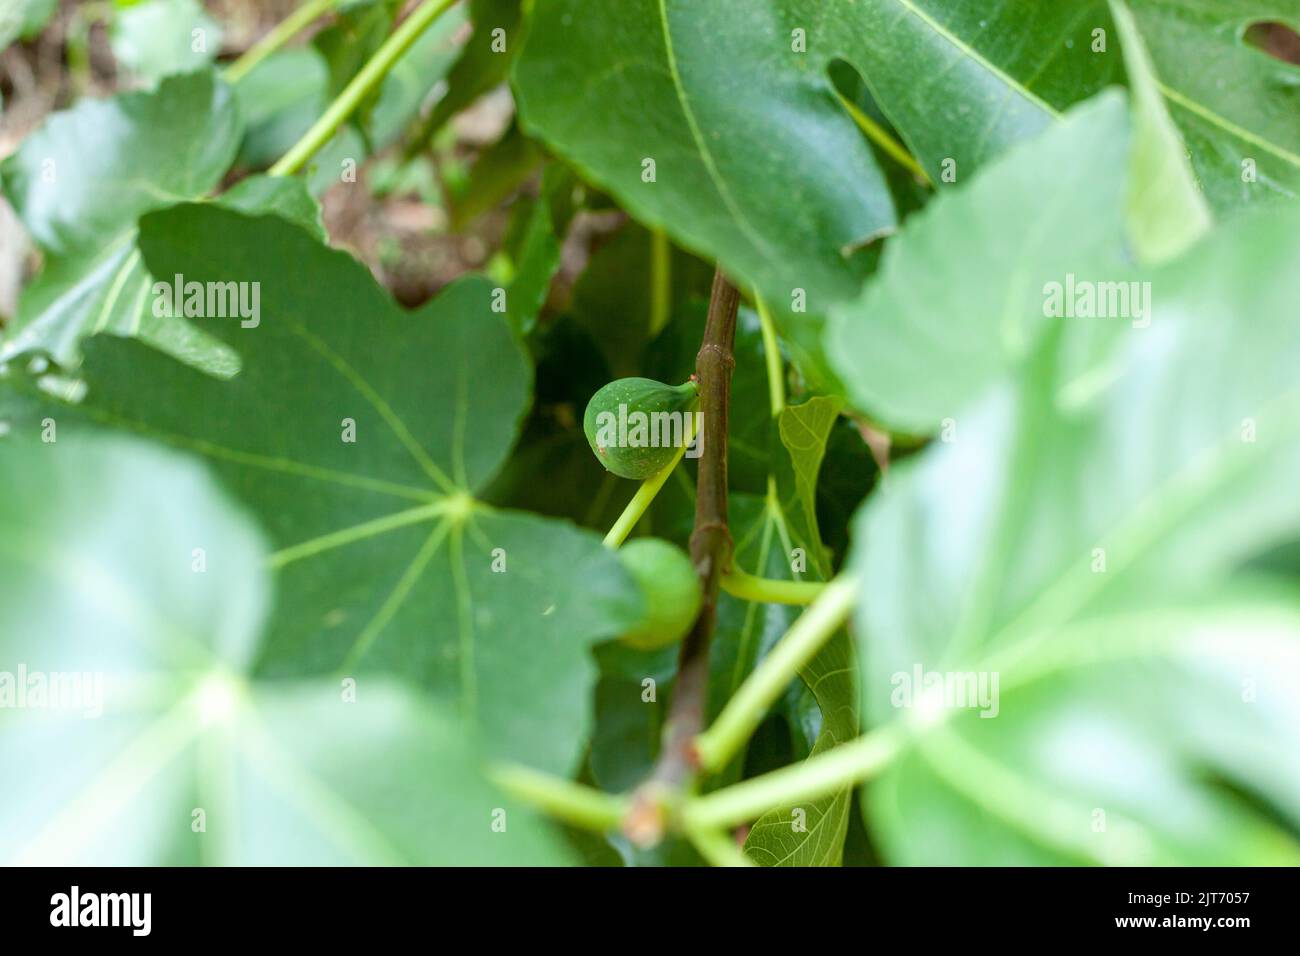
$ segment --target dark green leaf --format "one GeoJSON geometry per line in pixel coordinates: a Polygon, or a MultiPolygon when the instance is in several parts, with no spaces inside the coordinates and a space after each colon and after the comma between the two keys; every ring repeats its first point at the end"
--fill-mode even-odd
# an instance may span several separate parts
{"type": "Polygon", "coordinates": [[[544,158],[542,150],[519,130],[518,125],[512,125],[500,139],[482,152],[469,169],[467,179],[450,192],[449,201],[452,207],[452,228],[462,229],[480,215],[507,199],[521,187],[542,163],[544,158]]]}
{"type": "Polygon", "coordinates": [[[1300,197],[1300,67],[1269,56],[1244,42],[1247,25],[1260,21],[1298,22],[1294,0],[1176,0],[1130,0],[1130,5],[1153,62],[1155,80],[1190,151],[1192,164],[1214,209],[1227,212],[1246,204],[1300,197]]]}
{"type": "Polygon", "coordinates": [[[807,373],[825,378],[819,338],[820,318],[834,303],[855,294],[866,266],[852,251],[895,225],[893,203],[870,148],[840,103],[826,70],[836,56],[858,62],[873,41],[855,20],[854,5],[841,0],[827,3],[761,4],[731,0],[700,5],[633,0],[615,5],[589,0],[562,0],[539,6],[526,48],[516,67],[515,84],[524,125],[555,148],[645,224],[663,229],[684,247],[718,260],[739,280],[754,287],[771,302],[807,373]],[[806,52],[800,52],[796,30],[806,31],[806,52]]]}
{"type": "Polygon", "coordinates": [[[220,382],[131,341],[101,337],[86,342],[84,403],[61,413],[74,421],[81,415],[197,451],[261,520],[272,539],[279,597],[258,672],[270,676],[386,671],[417,680],[480,731],[488,753],[560,772],[572,769],[588,728],[587,698],[595,675],[586,649],[597,640],[619,633],[639,613],[639,595],[598,538],[564,523],[486,507],[472,497],[502,464],[529,401],[530,368],[502,315],[492,310],[493,287],[481,278],[460,281],[415,315],[400,312],[357,261],[321,245],[304,231],[272,217],[253,220],[212,206],[184,206],[144,218],[141,242],[150,269],[200,282],[260,282],[260,323],[246,329],[237,318],[199,318],[202,328],[240,354],[240,375],[220,382]]]}
{"type": "MultiPolygon", "coordinates": [[[[1122,76],[1116,29],[1106,0],[1065,3],[1012,2],[995,5],[955,4],[942,0],[864,0],[858,7],[856,29],[883,40],[867,46],[859,66],[876,100],[936,182],[960,181],[1014,144],[1042,132],[1066,110],[1122,76]]],[[[1294,19],[1295,6],[1287,0],[1129,0],[1139,33],[1149,50],[1154,81],[1191,152],[1192,164],[1213,207],[1224,212],[1248,203],[1298,195],[1300,181],[1300,70],[1251,48],[1242,38],[1251,21],[1294,19]]]]}

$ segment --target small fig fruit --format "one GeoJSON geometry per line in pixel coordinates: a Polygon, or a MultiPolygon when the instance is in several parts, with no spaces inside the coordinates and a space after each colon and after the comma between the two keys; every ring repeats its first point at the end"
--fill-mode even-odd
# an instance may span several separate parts
{"type": "Polygon", "coordinates": [[[691,418],[697,401],[698,389],[693,380],[676,387],[645,378],[623,378],[611,382],[596,392],[589,402],[584,415],[584,431],[594,453],[608,471],[625,478],[644,480],[656,474],[669,464],[690,433],[691,418]]]}
{"type": "Polygon", "coordinates": [[[697,617],[702,601],[701,584],[689,557],[677,546],[658,538],[638,538],[627,543],[617,551],[620,562],[633,578],[645,601],[643,618],[637,625],[620,636],[623,643],[640,650],[655,650],[675,643],[684,637],[697,617]]]}

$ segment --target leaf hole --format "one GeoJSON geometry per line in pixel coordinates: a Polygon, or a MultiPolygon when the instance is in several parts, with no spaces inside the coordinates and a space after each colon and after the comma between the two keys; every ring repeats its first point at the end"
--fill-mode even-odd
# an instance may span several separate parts
{"type": "Polygon", "coordinates": [[[1278,21],[1258,21],[1248,25],[1242,36],[1245,43],[1273,58],[1292,65],[1300,66],[1300,35],[1291,27],[1278,21]]]}

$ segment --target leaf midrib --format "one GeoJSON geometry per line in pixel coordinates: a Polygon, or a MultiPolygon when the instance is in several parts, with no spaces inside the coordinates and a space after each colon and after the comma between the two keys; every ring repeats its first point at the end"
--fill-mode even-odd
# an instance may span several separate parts
{"type": "Polygon", "coordinates": [[[1216,113],[1203,104],[1183,94],[1157,79],[1157,85],[1164,97],[1173,103],[1240,140],[1259,147],[1300,170],[1300,156],[1216,113]]]}
{"type": "Polygon", "coordinates": [[[923,23],[961,54],[1002,81],[1007,87],[1031,104],[1054,118],[1060,118],[1062,114],[1021,83],[1015,80],[942,24],[918,7],[910,0],[894,0],[892,1],[923,23]]]}
{"type": "MultiPolygon", "coordinates": [[[[922,22],[963,55],[994,75],[1010,89],[1058,120],[1063,114],[1032,92],[1027,85],[1014,79],[910,0],[892,0],[898,5],[922,22]]],[[[1240,126],[1201,103],[1169,85],[1157,77],[1157,86],[1164,98],[1242,141],[1257,146],[1300,170],[1300,156],[1252,131],[1240,126]]]]}
{"type": "Polygon", "coordinates": [[[677,62],[665,0],[657,0],[668,71],[677,99],[701,160],[720,197],[735,221],[750,243],[751,247],[772,265],[780,266],[779,257],[775,256],[763,237],[754,227],[736,201],[721,173],[711,152],[708,148],[693,109],[690,105],[677,62]]]}

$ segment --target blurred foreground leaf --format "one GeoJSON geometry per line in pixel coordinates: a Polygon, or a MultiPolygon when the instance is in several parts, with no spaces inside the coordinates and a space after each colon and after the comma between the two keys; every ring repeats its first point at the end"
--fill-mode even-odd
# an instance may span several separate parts
{"type": "Polygon", "coordinates": [[[86,342],[83,372],[88,389],[83,404],[49,412],[75,430],[84,421],[144,434],[206,456],[223,482],[256,514],[272,539],[278,598],[256,671],[267,676],[393,672],[419,683],[480,732],[486,751],[560,773],[573,768],[589,727],[588,697],[594,678],[588,646],[621,632],[640,610],[640,595],[597,536],[560,521],[490,508],[473,498],[504,462],[530,400],[531,370],[503,315],[493,311],[494,287],[482,278],[461,279],[416,314],[400,311],[357,261],[277,218],[252,219],[208,205],[189,205],[145,217],[141,241],[149,269],[203,283],[260,283],[260,323],[246,328],[237,317],[195,320],[240,356],[241,372],[228,382],[214,379],[135,342],[102,335],[86,342]]]}
{"type": "Polygon", "coordinates": [[[486,782],[462,730],[401,685],[384,678],[361,678],[350,688],[338,679],[263,681],[252,674],[270,598],[263,537],[194,459],[128,439],[58,440],[51,444],[9,438],[0,455],[0,478],[8,491],[0,502],[0,699],[10,695],[0,710],[0,856],[6,864],[149,865],[557,864],[568,860],[560,840],[486,782]]]}

